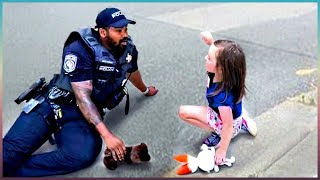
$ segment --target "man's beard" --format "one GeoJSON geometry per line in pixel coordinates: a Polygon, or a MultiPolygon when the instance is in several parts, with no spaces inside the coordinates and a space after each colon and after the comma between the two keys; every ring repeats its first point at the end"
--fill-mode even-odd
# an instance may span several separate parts
{"type": "Polygon", "coordinates": [[[118,56],[122,55],[126,48],[126,45],[122,45],[121,42],[123,42],[127,41],[128,38],[125,38],[121,39],[118,45],[115,44],[117,44],[113,39],[112,40],[108,34],[106,38],[106,43],[108,44],[111,49],[112,52],[114,52],[114,54],[118,56]]]}

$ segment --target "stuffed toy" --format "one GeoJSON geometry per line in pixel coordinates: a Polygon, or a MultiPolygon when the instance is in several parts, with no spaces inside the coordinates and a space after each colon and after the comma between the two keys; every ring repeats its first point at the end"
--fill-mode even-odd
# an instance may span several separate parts
{"type": "MultiPolygon", "coordinates": [[[[183,154],[174,156],[174,159],[185,164],[178,168],[176,173],[179,175],[189,174],[190,173],[194,173],[198,168],[206,172],[210,173],[211,170],[214,170],[215,172],[219,172],[219,167],[215,163],[215,158],[214,160],[215,154],[215,148],[213,147],[209,147],[205,144],[201,145],[201,150],[197,157],[197,158],[187,154],[183,154]]],[[[230,167],[235,161],[235,157],[232,156],[230,159],[226,158],[226,161],[219,166],[226,165],[230,167]]]]}
{"type": "MultiPolygon", "coordinates": [[[[140,163],[145,162],[150,160],[151,158],[148,152],[148,148],[146,144],[144,143],[142,143],[139,145],[127,147],[126,148],[126,153],[123,161],[129,164],[136,163],[140,163]]],[[[120,162],[113,159],[112,152],[107,148],[104,153],[105,155],[103,161],[104,165],[110,170],[115,170],[120,162]]]]}

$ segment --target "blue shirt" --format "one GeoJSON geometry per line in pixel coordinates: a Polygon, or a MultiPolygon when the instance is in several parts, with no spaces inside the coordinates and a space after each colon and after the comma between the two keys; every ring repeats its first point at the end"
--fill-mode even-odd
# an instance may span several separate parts
{"type": "Polygon", "coordinates": [[[242,101],[241,101],[238,103],[234,102],[234,95],[232,91],[230,92],[228,92],[224,90],[222,90],[217,94],[213,96],[212,93],[217,90],[216,89],[219,83],[217,82],[212,82],[213,80],[214,74],[209,74],[208,77],[208,82],[206,96],[208,102],[210,107],[214,110],[219,114],[218,107],[223,106],[229,106],[232,110],[233,115],[233,119],[235,119],[237,118],[241,115],[242,111],[242,101]]]}

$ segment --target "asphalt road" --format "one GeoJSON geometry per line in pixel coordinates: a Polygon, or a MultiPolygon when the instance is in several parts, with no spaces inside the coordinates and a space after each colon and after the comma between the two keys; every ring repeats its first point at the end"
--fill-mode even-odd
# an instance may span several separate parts
{"type": "MultiPolygon", "coordinates": [[[[172,159],[173,154],[198,152],[201,142],[208,134],[179,120],[177,113],[179,106],[183,104],[205,105],[205,76],[204,57],[209,49],[200,41],[199,33],[203,30],[210,29],[215,39],[230,39],[239,43],[245,51],[247,60],[247,87],[249,91],[244,103],[252,117],[256,117],[285,100],[302,92],[307,92],[317,81],[317,73],[312,73],[302,76],[295,74],[300,70],[317,68],[317,4],[294,3],[288,4],[271,4],[197,3],[118,3],[113,4],[95,3],[3,3],[3,137],[18,115],[22,106],[14,104],[14,99],[30,85],[40,77],[45,77],[49,80],[60,68],[62,48],[64,41],[70,32],[80,27],[94,26],[97,13],[104,8],[113,5],[124,11],[127,18],[134,18],[138,24],[129,27],[129,33],[132,37],[139,51],[139,68],[146,84],[156,86],[160,92],[154,97],[145,97],[130,84],[129,88],[131,104],[129,116],[124,116],[124,102],[105,116],[105,122],[112,131],[123,139],[130,146],[144,141],[149,147],[152,160],[148,163],[139,165],[122,165],[115,171],[106,170],[102,163],[102,153],[93,166],[62,177],[160,177],[165,173],[173,169],[176,165],[172,159]]],[[[40,151],[46,151],[53,148],[46,144],[40,151]]]]}

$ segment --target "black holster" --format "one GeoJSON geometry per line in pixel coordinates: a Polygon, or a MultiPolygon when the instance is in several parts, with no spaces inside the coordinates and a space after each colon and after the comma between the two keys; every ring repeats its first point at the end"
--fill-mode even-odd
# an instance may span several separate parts
{"type": "Polygon", "coordinates": [[[48,90],[48,85],[45,80],[44,76],[43,78],[41,78],[34,83],[26,90],[16,99],[15,100],[16,103],[19,104],[23,101],[29,101],[31,99],[43,94],[44,93],[48,90]]]}

